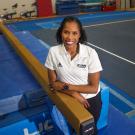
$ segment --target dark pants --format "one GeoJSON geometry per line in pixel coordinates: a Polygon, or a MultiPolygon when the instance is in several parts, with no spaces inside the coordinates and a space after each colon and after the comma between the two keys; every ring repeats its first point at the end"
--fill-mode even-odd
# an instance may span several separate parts
{"type": "Polygon", "coordinates": [[[101,96],[101,92],[99,92],[95,97],[87,99],[90,105],[90,106],[87,110],[93,115],[95,123],[95,131],[94,135],[97,135],[97,129],[96,125],[99,118],[102,106],[101,96]]]}

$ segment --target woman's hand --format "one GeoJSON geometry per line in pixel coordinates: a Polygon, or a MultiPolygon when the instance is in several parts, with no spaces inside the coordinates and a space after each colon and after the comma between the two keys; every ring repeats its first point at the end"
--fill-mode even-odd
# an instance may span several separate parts
{"type": "Polygon", "coordinates": [[[76,92],[73,92],[75,93],[71,95],[76,99],[82,104],[83,104],[85,108],[89,108],[90,106],[89,101],[88,103],[87,99],[84,98],[80,93],[76,92]]]}
{"type": "Polygon", "coordinates": [[[55,93],[55,89],[53,88],[52,84],[49,84],[49,90],[53,93],[55,93]]]}
{"type": "Polygon", "coordinates": [[[60,81],[56,81],[50,84],[50,90],[54,92],[55,91],[62,91],[63,88],[65,83],[64,83],[60,81]]]}

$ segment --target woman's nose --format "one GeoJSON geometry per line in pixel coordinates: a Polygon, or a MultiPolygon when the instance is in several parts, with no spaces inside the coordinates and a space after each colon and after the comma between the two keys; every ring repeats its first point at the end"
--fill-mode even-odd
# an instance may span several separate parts
{"type": "Polygon", "coordinates": [[[68,34],[67,38],[70,39],[74,38],[73,37],[72,34],[68,34]]]}

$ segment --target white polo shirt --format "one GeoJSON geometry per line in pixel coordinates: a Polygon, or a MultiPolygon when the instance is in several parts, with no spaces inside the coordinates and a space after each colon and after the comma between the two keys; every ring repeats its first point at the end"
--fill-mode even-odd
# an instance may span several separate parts
{"type": "MultiPolygon", "coordinates": [[[[48,54],[45,64],[46,67],[52,70],[55,70],[57,75],[57,79],[63,82],[76,85],[83,85],[88,84],[88,74],[90,73],[94,73],[100,71],[102,71],[102,67],[98,56],[95,50],[88,46],[81,44],[79,44],[79,53],[71,60],[70,54],[67,52],[64,46],[65,45],[60,45],[51,47],[48,54]]],[[[100,90],[100,85],[98,91],[96,94],[82,94],[86,99],[96,96],[97,94],[100,90]]]]}

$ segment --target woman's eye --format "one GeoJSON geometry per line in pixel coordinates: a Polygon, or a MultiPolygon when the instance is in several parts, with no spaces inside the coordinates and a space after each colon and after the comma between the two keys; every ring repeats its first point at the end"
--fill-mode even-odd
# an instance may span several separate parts
{"type": "Polygon", "coordinates": [[[77,32],[73,32],[73,35],[77,35],[77,32]]]}
{"type": "Polygon", "coordinates": [[[68,34],[69,32],[68,31],[64,31],[64,34],[68,34]]]}

